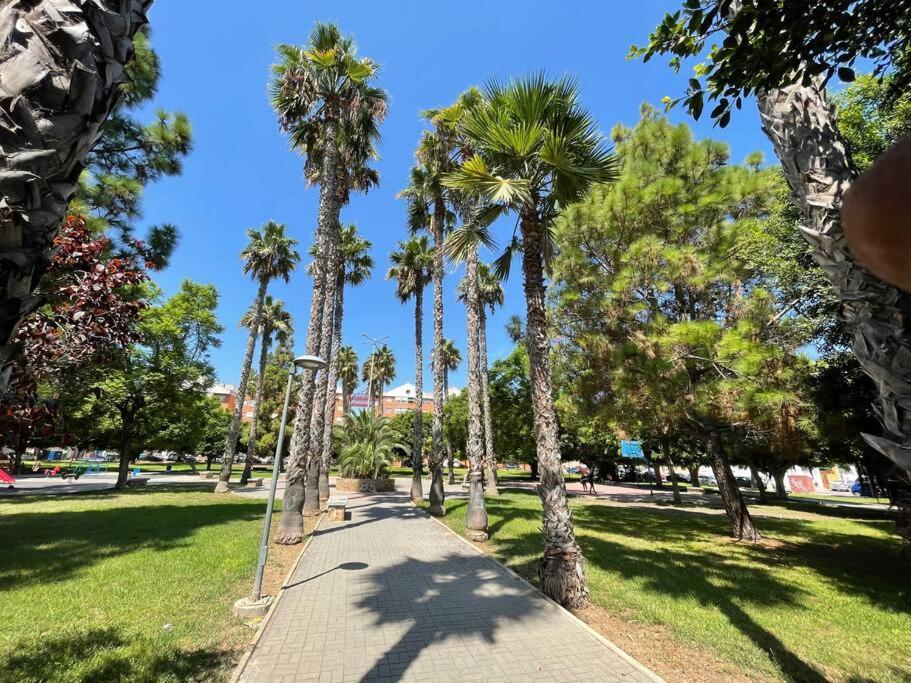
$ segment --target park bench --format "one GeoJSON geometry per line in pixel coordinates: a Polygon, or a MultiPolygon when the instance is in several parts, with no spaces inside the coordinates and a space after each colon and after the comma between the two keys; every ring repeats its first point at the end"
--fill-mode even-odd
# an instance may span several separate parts
{"type": "Polygon", "coordinates": [[[133,476],[127,479],[126,485],[129,487],[146,487],[150,478],[146,476],[133,476]]]}
{"type": "Polygon", "coordinates": [[[262,487],[264,480],[263,478],[252,478],[247,480],[246,487],[262,487]]]}
{"type": "Polygon", "coordinates": [[[203,479],[213,479],[217,477],[218,473],[214,471],[203,471],[198,474],[203,479]]]}
{"type": "Polygon", "coordinates": [[[328,521],[344,521],[348,502],[348,495],[335,495],[330,497],[327,503],[328,517],[328,521]]]}

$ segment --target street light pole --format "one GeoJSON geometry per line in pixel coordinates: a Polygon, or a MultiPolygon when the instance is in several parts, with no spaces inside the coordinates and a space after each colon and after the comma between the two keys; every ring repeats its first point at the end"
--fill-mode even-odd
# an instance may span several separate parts
{"type": "Polygon", "coordinates": [[[273,465],[273,470],[265,518],[261,538],[257,567],[252,591],[250,595],[235,602],[234,607],[235,617],[242,619],[266,616],[272,600],[270,596],[262,597],[262,585],[265,565],[268,553],[269,537],[280,469],[285,431],[293,381],[298,368],[313,371],[317,371],[326,365],[325,361],[315,356],[301,356],[295,359],[288,374],[283,408],[273,465]]]}

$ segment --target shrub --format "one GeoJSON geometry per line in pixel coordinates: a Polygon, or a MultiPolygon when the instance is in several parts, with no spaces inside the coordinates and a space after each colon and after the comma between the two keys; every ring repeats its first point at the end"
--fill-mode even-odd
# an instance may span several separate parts
{"type": "Polygon", "coordinates": [[[343,423],[336,430],[336,441],[339,447],[339,470],[342,477],[371,479],[382,478],[387,474],[395,449],[401,450],[410,455],[410,447],[398,442],[398,435],[387,418],[375,416],[366,411],[346,415],[343,423]]]}

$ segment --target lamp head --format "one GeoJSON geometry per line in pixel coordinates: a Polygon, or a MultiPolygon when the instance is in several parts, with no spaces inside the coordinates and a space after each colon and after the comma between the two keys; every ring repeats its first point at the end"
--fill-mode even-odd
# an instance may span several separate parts
{"type": "Polygon", "coordinates": [[[326,361],[319,357],[311,355],[302,355],[294,359],[294,364],[296,367],[308,370],[315,371],[325,368],[327,364],[326,361]]]}

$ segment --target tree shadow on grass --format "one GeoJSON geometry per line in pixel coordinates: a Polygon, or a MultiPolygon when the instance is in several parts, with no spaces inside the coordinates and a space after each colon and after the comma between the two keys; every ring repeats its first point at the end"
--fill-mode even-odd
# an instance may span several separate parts
{"type": "Polygon", "coordinates": [[[141,635],[128,637],[119,629],[109,627],[90,629],[57,637],[35,639],[18,643],[15,652],[5,653],[0,661],[0,680],[24,683],[41,683],[54,680],[88,681],[212,681],[220,671],[225,677],[237,653],[224,650],[188,650],[144,640],[141,635]]]}
{"type": "MultiPolygon", "coordinates": [[[[689,597],[724,614],[732,625],[769,657],[771,663],[790,681],[824,681],[823,673],[789,649],[773,631],[761,625],[749,613],[749,606],[791,605],[798,610],[804,591],[781,580],[764,567],[787,565],[806,567],[829,580],[830,584],[847,594],[862,595],[881,608],[899,612],[911,612],[906,585],[911,566],[901,546],[895,539],[870,537],[829,530],[822,523],[796,519],[762,519],[761,529],[773,542],[756,544],[737,543],[735,553],[705,552],[705,543],[731,544],[726,517],[673,509],[627,508],[617,506],[575,505],[573,511],[578,540],[588,563],[604,571],[643,582],[646,591],[678,598],[689,597]],[[655,548],[631,547],[604,539],[599,532],[656,542],[655,548]]],[[[539,534],[528,533],[515,536],[494,536],[498,554],[507,558],[534,556],[531,560],[509,563],[525,576],[534,580],[541,543],[539,534]]],[[[505,501],[488,506],[493,516],[500,517],[491,528],[501,528],[511,520],[529,515],[528,501],[520,505],[505,501]]]]}
{"type": "Polygon", "coordinates": [[[186,505],[149,505],[114,507],[92,510],[17,513],[0,517],[0,593],[20,586],[46,582],[50,578],[58,582],[83,569],[106,559],[143,549],[162,551],[190,544],[192,535],[204,528],[239,521],[249,521],[261,518],[264,501],[240,501],[234,499],[221,503],[186,505]]]}

